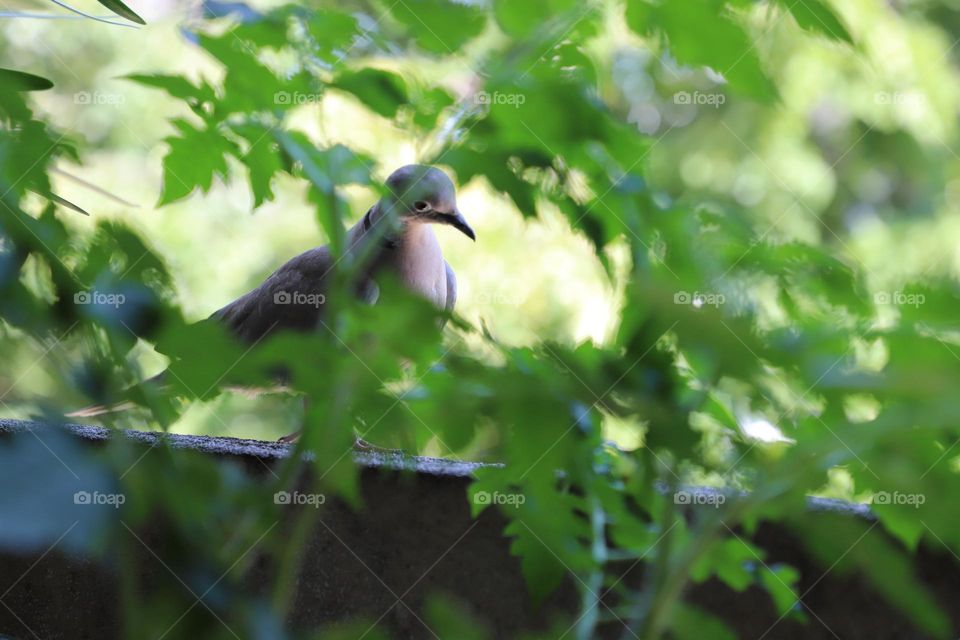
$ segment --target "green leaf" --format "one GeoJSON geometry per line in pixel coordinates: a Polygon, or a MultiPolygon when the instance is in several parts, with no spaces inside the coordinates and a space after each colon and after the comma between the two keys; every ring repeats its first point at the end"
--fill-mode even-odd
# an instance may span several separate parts
{"type": "Polygon", "coordinates": [[[850,34],[837,15],[828,5],[821,0],[778,0],[793,16],[799,25],[803,29],[824,35],[832,39],[853,44],[853,40],[850,34]]]}
{"type": "Polygon", "coordinates": [[[279,50],[289,44],[288,31],[290,17],[294,12],[295,7],[284,6],[278,9],[256,19],[244,22],[236,26],[231,33],[241,40],[249,42],[258,47],[267,47],[279,50]]]}
{"type": "Polygon", "coordinates": [[[463,4],[446,0],[404,0],[393,5],[390,10],[394,17],[409,29],[418,45],[429,52],[441,54],[452,54],[462,49],[466,42],[480,34],[486,22],[486,14],[480,6],[463,4]]]}
{"type": "Polygon", "coordinates": [[[283,80],[257,59],[255,48],[245,46],[231,31],[219,37],[199,36],[199,42],[203,48],[225,66],[226,72],[223,87],[223,98],[216,103],[216,111],[221,117],[233,113],[272,112],[289,110],[300,105],[318,102],[320,88],[314,80],[303,71],[283,80]]]}
{"type": "Polygon", "coordinates": [[[247,149],[236,157],[248,168],[250,185],[254,200],[254,207],[259,207],[264,201],[273,200],[274,196],[271,186],[271,182],[274,175],[283,169],[281,158],[275,141],[267,128],[258,126],[237,124],[231,125],[231,129],[246,139],[248,144],[247,149]]]}
{"type": "Polygon", "coordinates": [[[738,432],[740,428],[739,422],[731,410],[727,405],[714,391],[708,393],[700,410],[734,433],[738,432]]]}
{"type": "Polygon", "coordinates": [[[133,74],[124,77],[127,79],[149,87],[165,90],[170,96],[187,101],[194,99],[202,102],[214,100],[216,96],[211,88],[205,84],[198,87],[183,76],[179,76],[160,74],[133,74]]]}
{"type": "Polygon", "coordinates": [[[686,64],[707,66],[722,74],[734,88],[747,95],[768,102],[776,97],[776,89],[763,71],[753,43],[746,31],[729,15],[723,4],[709,0],[687,0],[683,2],[666,2],[656,5],[638,0],[629,4],[640,5],[627,11],[627,20],[630,28],[641,35],[659,33],[667,38],[672,52],[678,60],[686,64]]]}
{"type": "Polygon", "coordinates": [[[704,639],[717,640],[735,640],[736,636],[722,620],[713,615],[693,606],[680,602],[675,605],[670,622],[670,628],[677,640],[700,640],[704,639]]]}
{"type": "Polygon", "coordinates": [[[128,7],[120,0],[98,0],[99,3],[114,13],[131,21],[143,25],[147,24],[143,19],[128,7]]]}
{"type": "Polygon", "coordinates": [[[544,22],[558,13],[568,11],[579,4],[574,0],[529,0],[522,2],[516,2],[508,0],[494,0],[494,15],[498,24],[503,31],[509,35],[518,38],[525,38],[542,26],[544,22]]]}
{"type": "Polygon", "coordinates": [[[56,203],[82,214],[88,216],[91,214],[77,205],[53,193],[48,194],[49,199],[56,203]]]}
{"type": "Polygon", "coordinates": [[[34,120],[20,122],[17,129],[11,130],[0,127],[0,190],[0,194],[12,189],[21,194],[27,188],[45,195],[50,194],[50,184],[47,171],[51,162],[61,156],[76,156],[71,147],[61,142],[62,136],[50,130],[41,122],[34,120]]]}
{"type": "Polygon", "coordinates": [[[317,188],[325,193],[340,185],[351,184],[369,184],[371,179],[370,171],[374,164],[373,159],[353,151],[343,145],[337,144],[327,148],[321,148],[300,132],[293,131],[284,133],[281,137],[285,150],[296,149],[296,155],[290,154],[299,162],[309,161],[320,173],[315,180],[311,178],[317,188]]]}
{"type": "MultiPolygon", "coordinates": [[[[925,529],[922,519],[918,514],[914,506],[895,504],[878,504],[875,496],[872,509],[877,515],[891,534],[899,539],[912,551],[916,551],[920,540],[923,536],[925,529]]],[[[888,492],[889,495],[896,492],[888,492]]]]}
{"type": "Polygon", "coordinates": [[[442,111],[453,104],[453,98],[446,90],[439,88],[432,88],[425,90],[417,91],[412,100],[414,110],[413,121],[416,126],[422,129],[429,130],[437,126],[437,121],[442,111]]]}
{"type": "Polygon", "coordinates": [[[327,149],[318,149],[312,141],[300,132],[275,131],[274,135],[284,153],[289,158],[298,164],[313,187],[310,193],[311,199],[320,205],[320,221],[330,240],[331,248],[338,255],[343,245],[344,228],[336,196],[336,186],[343,184],[354,183],[367,184],[370,178],[369,169],[373,163],[340,144],[327,149]],[[336,204],[330,206],[331,198],[336,204]]]}
{"type": "Polygon", "coordinates": [[[336,62],[342,59],[358,32],[358,22],[354,16],[333,10],[318,10],[312,14],[307,25],[308,30],[315,43],[317,51],[321,57],[331,62],[336,62]]]}
{"type": "Polygon", "coordinates": [[[929,588],[918,579],[910,556],[888,538],[875,523],[869,526],[846,515],[821,514],[814,518],[807,516],[791,520],[791,525],[797,536],[822,566],[839,576],[859,575],[875,589],[884,599],[902,612],[908,614],[919,629],[934,637],[946,637],[950,624],[943,610],[939,608],[929,588]]]}
{"type": "Polygon", "coordinates": [[[508,164],[509,158],[488,152],[486,153],[461,147],[445,152],[435,160],[452,166],[462,184],[468,182],[475,176],[482,176],[490,183],[492,187],[512,199],[520,213],[528,218],[536,215],[535,189],[512,171],[508,164]]]}
{"type": "Polygon", "coordinates": [[[511,523],[504,532],[514,538],[510,551],[521,558],[521,567],[525,582],[535,605],[540,603],[559,586],[566,571],[561,555],[547,546],[544,536],[552,530],[555,535],[548,538],[556,541],[566,536],[557,523],[549,525],[549,529],[537,528],[539,535],[522,519],[511,523]]]}
{"type": "Polygon", "coordinates": [[[697,582],[702,582],[711,576],[715,575],[736,591],[741,592],[753,583],[754,579],[750,566],[763,560],[763,552],[751,544],[737,537],[733,537],[718,542],[691,568],[691,578],[697,582]]]}
{"type": "Polygon", "coordinates": [[[370,68],[365,68],[358,71],[348,71],[340,74],[331,85],[352,94],[377,114],[391,118],[395,116],[399,108],[409,102],[409,97],[405,82],[400,76],[391,72],[370,68]]]}
{"type": "Polygon", "coordinates": [[[759,576],[761,582],[771,596],[780,615],[785,615],[795,607],[799,601],[797,586],[800,576],[798,571],[792,566],[781,564],[762,567],[759,576]]]}
{"type": "Polygon", "coordinates": [[[424,608],[426,620],[429,620],[430,628],[440,638],[456,638],[464,640],[483,640],[490,637],[489,631],[485,627],[482,620],[473,613],[470,608],[452,597],[440,594],[429,597],[424,608]]]}
{"type": "Polygon", "coordinates": [[[33,91],[50,89],[54,86],[52,82],[45,78],[21,71],[0,68],[0,86],[2,90],[17,91],[33,91]]]}
{"type": "Polygon", "coordinates": [[[171,148],[163,161],[164,175],[163,190],[158,207],[185,197],[198,187],[205,192],[210,189],[214,175],[226,178],[228,170],[225,157],[227,153],[236,153],[236,146],[215,129],[197,129],[182,119],[172,122],[180,132],[180,137],[172,137],[165,139],[171,148]]]}

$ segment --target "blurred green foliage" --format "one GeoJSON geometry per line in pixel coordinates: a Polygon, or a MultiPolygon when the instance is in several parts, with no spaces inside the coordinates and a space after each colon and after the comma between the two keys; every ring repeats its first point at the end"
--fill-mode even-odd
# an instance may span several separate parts
{"type": "MultiPolygon", "coordinates": [[[[13,70],[0,70],[0,348],[5,363],[0,401],[5,414],[61,421],[64,410],[128,397],[142,408],[115,425],[275,437],[302,419],[307,429],[297,448],[312,450],[323,490],[357,501],[356,470],[349,455],[354,431],[378,444],[506,462],[481,474],[470,491],[476,513],[491,506],[477,495],[523,496],[522,504],[503,510],[534,601],[542,600],[570,573],[584,598],[569,632],[589,639],[610,612],[642,638],[731,637],[723,624],[679,601],[685,584],[716,576],[738,591],[759,584],[781,614],[801,619],[796,569],[764,564],[762,550],[727,532],[768,520],[792,523],[819,558],[845,557],[841,571],[860,571],[925,633],[946,638],[948,622],[910,571],[909,555],[920,542],[960,553],[960,531],[952,520],[957,474],[960,333],[956,317],[960,184],[954,116],[960,97],[952,44],[959,24],[953,2],[712,1],[359,2],[258,6],[207,2],[203,15],[162,14],[143,31],[18,21],[0,47],[13,70]],[[246,350],[201,318],[244,292],[297,250],[330,241],[338,249],[344,228],[378,196],[378,181],[403,161],[448,167],[461,185],[461,204],[480,232],[476,247],[444,240],[464,291],[458,318],[442,333],[428,304],[394,295],[370,309],[334,288],[327,318],[315,335],[278,336],[246,350]],[[804,521],[803,498],[813,493],[869,501],[896,545],[804,521]],[[311,398],[303,417],[289,398],[225,401],[228,386],[267,386],[280,365],[290,371],[291,392],[311,398]],[[735,489],[712,517],[686,520],[678,497],[687,482],[735,489]],[[643,560],[651,567],[638,591],[626,591],[611,568],[612,557],[643,560]],[[137,383],[166,365],[171,388],[160,391],[137,383]],[[82,175],[114,195],[79,186],[70,174],[82,175]],[[94,214],[81,219],[69,203],[94,214]]],[[[125,476],[135,452],[118,444],[89,464],[128,496],[123,518],[132,525],[164,512],[183,567],[217,576],[269,528],[274,507],[266,497],[290,479],[297,457],[269,488],[191,457],[146,487],[125,476]]],[[[11,498],[11,477],[46,452],[29,440],[3,442],[2,507],[23,517],[0,525],[0,545],[17,548],[56,541],[70,513],[35,512],[11,498]]],[[[247,638],[281,626],[293,577],[281,571],[268,602],[248,603],[233,579],[220,596],[247,638]]],[[[125,600],[125,620],[134,638],[163,633],[185,595],[170,592],[166,608],[125,600]]],[[[106,517],[77,534],[93,551],[128,532],[106,517]]],[[[461,618],[434,602],[426,613],[451,638],[461,618]]],[[[263,548],[292,562],[296,552],[268,540],[263,548]]],[[[224,631],[212,617],[197,633],[212,638],[224,631]]]]}

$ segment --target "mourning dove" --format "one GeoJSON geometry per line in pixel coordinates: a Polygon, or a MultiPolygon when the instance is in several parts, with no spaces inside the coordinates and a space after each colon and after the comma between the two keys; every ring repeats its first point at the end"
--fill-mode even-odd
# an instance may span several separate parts
{"type": "MultiPolygon", "coordinates": [[[[457,298],[456,274],[445,260],[432,228],[433,224],[450,225],[474,240],[476,235],[456,206],[455,186],[441,170],[423,165],[408,165],[395,170],[386,181],[386,193],[346,234],[344,257],[358,258],[370,256],[359,272],[355,286],[358,296],[373,304],[379,295],[377,276],[389,271],[410,291],[425,298],[441,309],[452,312],[457,298]]],[[[324,314],[324,302],[337,261],[329,246],[321,246],[307,251],[289,260],[275,271],[259,286],[212,314],[210,320],[221,322],[241,341],[252,344],[278,330],[313,331],[320,325],[324,314]]],[[[68,417],[90,417],[130,408],[130,402],[110,406],[98,405],[67,414],[68,417]]],[[[286,441],[296,438],[297,433],[280,439],[286,441]]]]}
{"type": "MultiPolygon", "coordinates": [[[[373,304],[380,292],[375,279],[382,272],[392,272],[405,287],[432,302],[439,308],[452,311],[456,302],[457,286],[454,272],[443,256],[431,224],[451,225],[475,241],[475,234],[457,207],[454,184],[441,170],[424,165],[407,165],[393,172],[386,181],[387,194],[364,215],[346,234],[347,253],[353,256],[371,250],[367,245],[380,235],[380,246],[373,251],[374,256],[359,276],[356,286],[359,295],[373,304]],[[378,235],[374,233],[380,225],[386,226],[378,235]]],[[[243,341],[253,344],[272,331],[284,329],[308,331],[317,327],[323,315],[328,282],[336,261],[328,245],[306,251],[291,259],[270,275],[261,285],[214,313],[211,317],[221,322],[243,341]]]]}

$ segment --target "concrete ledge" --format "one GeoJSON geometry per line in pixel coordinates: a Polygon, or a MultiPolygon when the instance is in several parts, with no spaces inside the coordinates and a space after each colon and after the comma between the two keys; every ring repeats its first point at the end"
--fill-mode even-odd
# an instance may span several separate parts
{"type": "MultiPolygon", "coordinates": [[[[152,446],[162,442],[173,448],[188,449],[217,456],[230,456],[271,461],[287,458],[293,449],[293,445],[276,442],[228,437],[199,436],[156,432],[128,431],[119,433],[132,441],[152,446]]],[[[494,465],[378,451],[356,452],[355,459],[362,467],[410,471],[443,477],[470,477],[476,468],[499,466],[494,465]]],[[[100,426],[68,423],[60,426],[83,440],[102,443],[119,434],[100,426]]],[[[0,433],[13,433],[30,429],[45,429],[50,427],[41,423],[18,420],[0,419],[0,433]]]]}
{"type": "MultiPolygon", "coordinates": [[[[513,638],[525,631],[546,631],[578,610],[579,595],[570,579],[538,609],[532,605],[521,575],[519,560],[509,553],[510,541],[502,535],[507,520],[493,508],[473,520],[465,492],[474,471],[486,465],[374,452],[357,454],[363,506],[356,510],[337,500],[329,500],[310,536],[300,562],[290,626],[307,630],[356,619],[377,620],[397,638],[435,638],[424,624],[423,606],[431,594],[446,593],[487,624],[493,638],[513,638]]],[[[812,614],[808,625],[780,617],[764,592],[753,586],[740,593],[713,579],[688,590],[687,600],[725,620],[739,637],[752,639],[923,638],[905,617],[885,603],[860,575],[842,576],[813,560],[793,532],[780,524],[762,524],[752,540],[766,551],[768,564],[783,562],[798,568],[804,605],[812,614]]],[[[58,547],[14,553],[0,549],[0,638],[88,638],[100,640],[124,637],[119,610],[120,588],[115,569],[58,547]]],[[[264,478],[262,463],[275,464],[290,453],[289,445],[261,441],[125,432],[121,435],[149,455],[172,454],[158,442],[166,442],[173,449],[200,452],[226,464],[237,462],[255,478],[264,478]]],[[[952,557],[921,547],[913,567],[960,633],[960,567],[952,557]]],[[[169,558],[182,541],[171,540],[165,523],[158,521],[139,534],[152,551],[136,558],[145,599],[158,592],[176,592],[192,601],[158,559],[169,558]]],[[[866,507],[829,500],[812,500],[808,518],[862,528],[865,536],[883,536],[866,507]]],[[[50,455],[48,468],[30,469],[27,477],[7,486],[0,468],[0,511],[5,491],[27,491],[43,501],[43,481],[61,465],[50,455]]],[[[28,422],[4,420],[0,422],[0,451],[17,438],[30,443],[27,432],[53,429],[28,422]]],[[[96,446],[117,435],[97,426],[67,425],[77,442],[96,446]]],[[[258,560],[244,588],[254,596],[277,568],[258,560]]],[[[209,610],[197,605],[182,623],[181,631],[213,624],[209,610]]],[[[623,584],[635,586],[642,577],[643,566],[623,565],[623,584]]],[[[289,536],[296,506],[271,535],[289,536]]],[[[599,637],[620,637],[624,627],[613,623],[599,637]]],[[[130,474],[145,473],[146,465],[134,466],[130,474]]],[[[690,487],[688,491],[711,493],[710,489],[690,487]]],[[[167,638],[191,637],[172,633],[167,638]]]]}

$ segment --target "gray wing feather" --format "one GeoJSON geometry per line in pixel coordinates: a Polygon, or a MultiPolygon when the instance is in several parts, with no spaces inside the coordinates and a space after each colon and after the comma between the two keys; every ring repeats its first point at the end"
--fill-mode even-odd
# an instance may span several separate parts
{"type": "Polygon", "coordinates": [[[210,319],[221,322],[241,340],[248,343],[256,342],[275,330],[286,329],[309,331],[317,326],[323,312],[322,296],[326,294],[327,275],[333,265],[328,247],[318,247],[295,257],[280,267],[259,286],[211,315],[210,319]]]}
{"type": "Polygon", "coordinates": [[[457,282],[455,273],[449,263],[444,260],[446,271],[446,281],[447,289],[446,294],[445,309],[448,313],[452,313],[455,307],[457,296],[457,282]]]}

